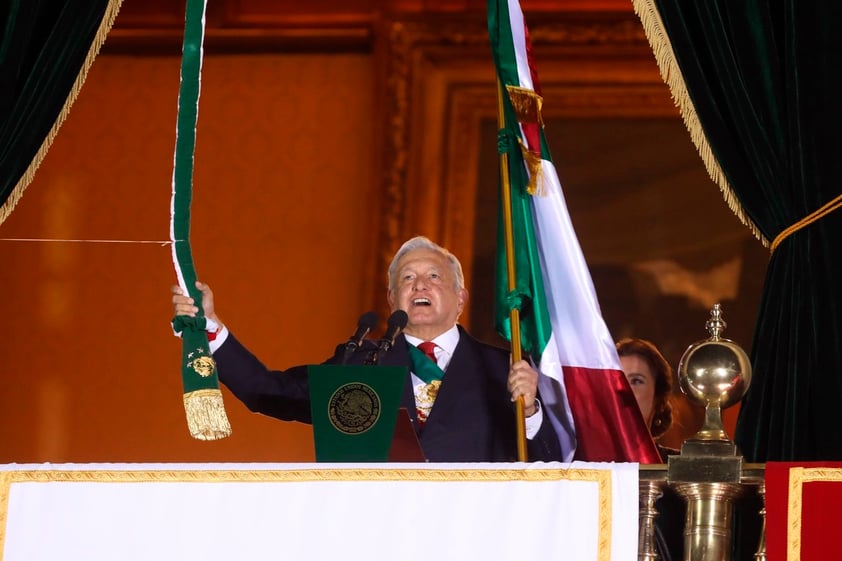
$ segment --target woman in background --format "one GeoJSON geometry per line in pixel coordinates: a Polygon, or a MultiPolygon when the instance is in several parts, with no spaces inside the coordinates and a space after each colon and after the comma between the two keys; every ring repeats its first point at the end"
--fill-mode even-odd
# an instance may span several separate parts
{"type": "MultiPolygon", "coordinates": [[[[670,401],[673,379],[673,370],[656,346],[647,340],[636,338],[626,338],[617,342],[616,346],[622,368],[636,397],[640,409],[654,439],[656,440],[665,433],[672,423],[672,407],[670,401]]],[[[662,455],[670,451],[662,448],[662,455]]]]}
{"type": "MultiPolygon", "coordinates": [[[[672,407],[670,401],[673,378],[673,370],[656,346],[647,340],[636,338],[626,338],[617,342],[616,346],[622,368],[634,393],[641,411],[655,441],[665,433],[672,423],[672,407]]],[[[677,561],[684,558],[683,551],[683,533],[686,508],[683,502],[668,486],[656,505],[659,513],[655,520],[655,545],[661,561],[677,561]]],[[[667,456],[679,452],[658,444],[663,463],[667,463],[667,456]]]]}

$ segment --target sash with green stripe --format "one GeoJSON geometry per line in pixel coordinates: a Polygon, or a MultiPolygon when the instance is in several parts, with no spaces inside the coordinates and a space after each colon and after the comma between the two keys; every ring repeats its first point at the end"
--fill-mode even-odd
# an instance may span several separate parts
{"type": "Polygon", "coordinates": [[[414,345],[407,343],[412,370],[415,375],[427,384],[437,381],[441,381],[444,375],[444,373],[424,352],[414,345]]]}

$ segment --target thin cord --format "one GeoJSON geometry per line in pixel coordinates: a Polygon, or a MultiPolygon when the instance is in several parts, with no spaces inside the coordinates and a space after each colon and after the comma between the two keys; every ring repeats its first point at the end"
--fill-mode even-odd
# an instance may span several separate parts
{"type": "Polygon", "coordinates": [[[35,238],[0,238],[0,241],[23,242],[54,242],[77,243],[116,243],[139,244],[157,244],[162,246],[171,245],[173,242],[169,240],[101,240],[83,239],[57,239],[35,238]]]}

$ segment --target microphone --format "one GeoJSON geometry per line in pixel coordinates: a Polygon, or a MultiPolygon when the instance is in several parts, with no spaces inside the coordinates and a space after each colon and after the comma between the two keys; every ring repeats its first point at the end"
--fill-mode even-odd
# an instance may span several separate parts
{"type": "Polygon", "coordinates": [[[406,312],[402,310],[397,310],[392,313],[388,319],[386,332],[380,340],[377,349],[371,353],[369,360],[369,364],[377,364],[381,355],[389,351],[393,346],[396,338],[406,326],[408,320],[408,316],[406,312]]]}
{"type": "Polygon", "coordinates": [[[382,353],[388,352],[392,347],[396,338],[406,326],[408,321],[408,316],[406,312],[402,310],[397,310],[391,314],[388,320],[387,330],[378,345],[378,350],[382,353]]]}
{"type": "Polygon", "coordinates": [[[376,325],[378,320],[376,313],[371,311],[365,313],[359,318],[356,330],[345,345],[344,349],[343,358],[341,364],[345,365],[350,358],[361,346],[364,339],[376,325]]]}

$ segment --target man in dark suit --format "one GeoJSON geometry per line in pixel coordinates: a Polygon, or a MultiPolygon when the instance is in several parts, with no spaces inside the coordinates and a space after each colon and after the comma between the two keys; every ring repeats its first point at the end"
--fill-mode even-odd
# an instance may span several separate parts
{"type": "MultiPolygon", "coordinates": [[[[390,265],[388,299],[391,309],[406,311],[408,318],[407,325],[392,349],[380,359],[380,365],[403,366],[410,368],[401,403],[408,411],[425,456],[429,461],[515,461],[517,457],[514,401],[523,395],[526,420],[527,451],[530,460],[562,460],[562,453],[557,436],[541,410],[538,392],[538,373],[525,359],[511,365],[508,351],[480,342],[469,335],[457,322],[468,297],[460,262],[452,253],[423,237],[416,237],[406,242],[397,252],[390,265]]],[[[251,410],[285,420],[311,422],[306,365],[281,371],[270,371],[228,331],[216,315],[212,292],[206,284],[197,283],[206,316],[216,326],[211,347],[221,381],[251,410]]],[[[198,311],[191,299],[175,285],[172,298],[176,314],[192,316],[198,311]]],[[[340,363],[343,350],[340,346],[328,363],[340,363]]],[[[351,361],[361,363],[367,353],[364,347],[351,361]]]]}

